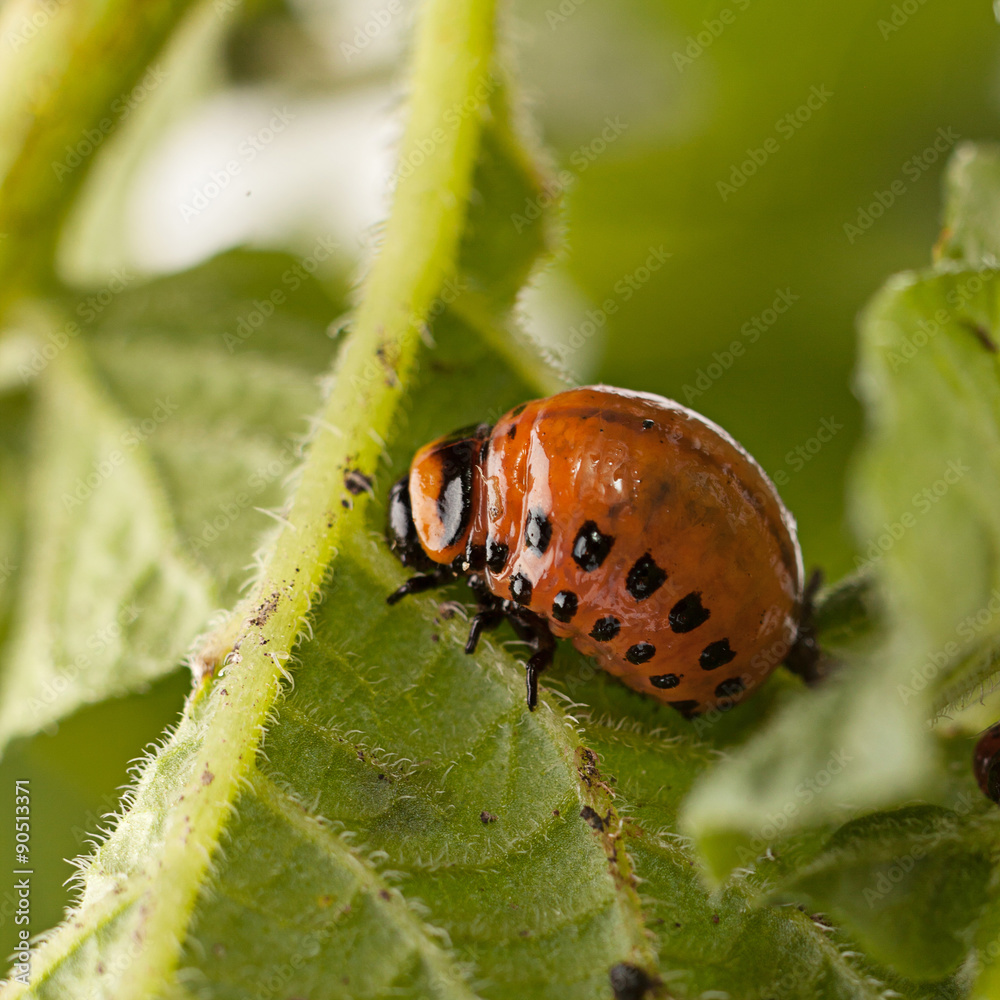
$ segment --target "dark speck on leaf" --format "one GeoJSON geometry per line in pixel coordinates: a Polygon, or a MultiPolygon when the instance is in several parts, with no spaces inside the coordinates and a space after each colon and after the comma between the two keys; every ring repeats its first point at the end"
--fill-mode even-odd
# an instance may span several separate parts
{"type": "Polygon", "coordinates": [[[979,341],[990,353],[998,353],[998,346],[991,336],[986,327],[965,318],[961,323],[974,334],[979,341]]]}
{"type": "Polygon", "coordinates": [[[586,805],[580,810],[580,815],[596,832],[603,832],[606,827],[605,820],[591,807],[586,805]]]}
{"type": "Polygon", "coordinates": [[[497,816],[483,809],[480,814],[480,819],[484,826],[494,822],[497,820],[497,816]]]}
{"type": "Polygon", "coordinates": [[[258,606],[256,615],[250,620],[250,624],[256,626],[261,627],[266,624],[277,605],[279,597],[279,593],[275,591],[263,602],[258,606]]]}
{"type": "Polygon", "coordinates": [[[344,472],[344,484],[349,493],[356,495],[363,493],[373,494],[372,478],[355,469],[344,472]]]}
{"type": "Polygon", "coordinates": [[[652,988],[653,982],[647,973],[639,967],[626,963],[619,963],[611,968],[609,972],[610,983],[615,1000],[643,1000],[652,988]]]}

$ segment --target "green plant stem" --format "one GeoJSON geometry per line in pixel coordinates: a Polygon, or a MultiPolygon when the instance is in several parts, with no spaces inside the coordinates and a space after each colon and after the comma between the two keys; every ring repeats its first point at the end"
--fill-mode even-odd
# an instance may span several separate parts
{"type": "Polygon", "coordinates": [[[156,995],[175,968],[190,916],[224,825],[242,786],[252,772],[263,728],[279,694],[293,648],[317,592],[335,556],[339,538],[350,524],[360,525],[364,500],[355,497],[352,510],[340,504],[350,496],[343,483],[348,470],[373,475],[416,355],[422,321],[454,263],[470,187],[492,58],[495,10],[493,0],[428,0],[418,31],[409,120],[402,145],[400,178],[382,249],[368,277],[353,330],[336,371],[333,392],[322,413],[287,516],[258,584],[255,600],[227,664],[211,691],[205,736],[186,783],[168,815],[162,853],[149,861],[148,884],[136,933],[142,949],[114,994],[130,998],[156,995]]]}

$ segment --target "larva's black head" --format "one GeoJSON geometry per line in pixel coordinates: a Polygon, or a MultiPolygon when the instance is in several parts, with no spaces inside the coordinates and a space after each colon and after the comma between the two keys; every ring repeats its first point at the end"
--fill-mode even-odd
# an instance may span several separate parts
{"type": "Polygon", "coordinates": [[[409,476],[395,485],[390,495],[389,516],[389,538],[393,549],[406,565],[423,568],[430,564],[449,565],[472,548],[483,543],[474,536],[475,511],[482,491],[476,471],[485,453],[491,429],[489,425],[483,424],[461,430],[431,442],[418,450],[411,463],[409,476]]]}
{"type": "Polygon", "coordinates": [[[409,477],[405,476],[396,482],[390,491],[388,499],[388,514],[387,533],[391,549],[404,565],[422,571],[429,570],[434,564],[421,547],[413,517],[409,489],[409,477]]]}

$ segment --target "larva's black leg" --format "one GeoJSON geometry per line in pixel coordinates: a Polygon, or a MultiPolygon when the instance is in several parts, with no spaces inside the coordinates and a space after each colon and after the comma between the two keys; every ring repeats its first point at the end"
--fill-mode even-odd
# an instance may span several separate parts
{"type": "Polygon", "coordinates": [[[530,643],[533,653],[526,665],[526,687],[527,705],[530,710],[534,710],[537,704],[537,675],[552,663],[556,647],[556,641],[551,632],[547,621],[539,616],[522,611],[510,617],[512,626],[519,637],[530,643]]]}
{"type": "Polygon", "coordinates": [[[472,617],[468,637],[464,648],[465,654],[471,654],[475,652],[480,637],[483,632],[497,627],[503,621],[504,615],[501,610],[493,608],[480,610],[472,617]]]}
{"type": "Polygon", "coordinates": [[[423,592],[443,585],[453,580],[453,574],[449,568],[444,567],[432,573],[413,576],[387,597],[387,603],[393,605],[407,595],[423,592]]]}
{"type": "Polygon", "coordinates": [[[468,579],[468,584],[478,602],[477,612],[472,619],[468,636],[465,646],[465,653],[470,654],[474,653],[482,632],[497,627],[502,621],[505,616],[504,607],[505,602],[490,591],[482,577],[478,574],[473,574],[468,579]]]}
{"type": "Polygon", "coordinates": [[[814,618],[814,602],[823,580],[823,572],[818,569],[813,571],[804,590],[803,605],[796,639],[785,660],[785,664],[789,670],[801,677],[808,685],[816,685],[826,674],[821,651],[816,638],[816,630],[814,618]]]}
{"type": "Polygon", "coordinates": [[[554,654],[554,649],[547,648],[536,653],[531,657],[526,665],[526,688],[527,706],[529,710],[533,711],[537,705],[538,695],[538,689],[537,680],[538,674],[551,664],[554,654]]]}
{"type": "Polygon", "coordinates": [[[525,682],[526,680],[526,701],[529,711],[534,711],[537,705],[538,692],[537,677],[540,670],[529,661],[526,667],[525,682]]]}

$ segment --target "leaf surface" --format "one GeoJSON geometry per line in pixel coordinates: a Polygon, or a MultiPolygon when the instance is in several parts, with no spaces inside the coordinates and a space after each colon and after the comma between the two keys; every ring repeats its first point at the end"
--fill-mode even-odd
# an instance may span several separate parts
{"type": "Polygon", "coordinates": [[[215,612],[234,603],[247,576],[254,545],[268,520],[259,510],[279,506],[320,393],[315,373],[327,367],[334,348],[324,333],[339,307],[294,258],[281,254],[233,252],[183,274],[138,287],[127,274],[113,296],[107,289],[67,300],[74,321],[43,316],[19,363],[18,388],[3,398],[11,414],[5,482],[9,482],[0,521],[11,540],[5,547],[11,626],[3,659],[0,744],[50,725],[83,704],[130,691],[174,668],[215,612]],[[46,335],[67,330],[70,321],[80,333],[54,341],[46,335]],[[46,347],[63,345],[49,362],[46,347]]]}
{"type": "Polygon", "coordinates": [[[943,232],[937,248],[938,256],[966,261],[973,264],[981,262],[995,265],[1000,254],[1000,146],[994,143],[963,143],[956,150],[949,163],[945,181],[946,202],[943,232]]]}
{"type": "Polygon", "coordinates": [[[915,806],[874,814],[844,825],[830,840],[820,855],[797,873],[785,887],[797,900],[803,898],[848,927],[872,957],[922,979],[939,979],[955,971],[968,952],[970,932],[987,900],[992,865],[991,846],[998,828],[992,813],[972,823],[964,821],[974,806],[982,814],[987,806],[977,798],[961,802],[961,812],[934,806],[915,806]]]}
{"type": "MultiPolygon", "coordinates": [[[[943,259],[933,269],[892,277],[861,316],[858,388],[868,413],[868,436],[855,464],[851,498],[862,573],[874,579],[880,630],[846,637],[835,676],[821,689],[801,694],[733,760],[693,793],[686,822],[704,847],[713,870],[720,876],[737,863],[742,849],[780,815],[789,831],[837,823],[870,809],[899,806],[919,794],[944,801],[954,796],[926,720],[935,714],[963,707],[995,683],[1000,600],[1000,387],[994,332],[998,327],[996,272],[982,263],[943,259]]],[[[968,182],[957,183],[953,171],[949,217],[956,248],[962,240],[962,212],[984,219],[968,182]]],[[[987,241],[984,229],[967,241],[969,252],[980,253],[987,241]]]]}

